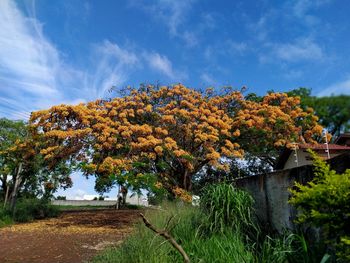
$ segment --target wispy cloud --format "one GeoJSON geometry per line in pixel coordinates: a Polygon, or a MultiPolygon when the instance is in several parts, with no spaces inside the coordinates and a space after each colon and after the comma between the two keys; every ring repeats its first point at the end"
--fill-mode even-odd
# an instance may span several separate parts
{"type": "Polygon", "coordinates": [[[244,42],[240,42],[229,40],[227,43],[228,51],[234,54],[238,54],[243,55],[249,49],[248,44],[244,42]]]}
{"type": "Polygon", "coordinates": [[[317,42],[310,38],[303,38],[293,41],[295,42],[281,43],[266,43],[264,49],[260,52],[259,57],[259,61],[262,63],[279,63],[283,62],[290,63],[295,63],[303,61],[322,61],[326,59],[326,54],[324,50],[317,42]]]}
{"type": "Polygon", "coordinates": [[[203,73],[200,75],[200,79],[204,82],[204,85],[211,86],[215,86],[218,82],[208,73],[203,73]]]}
{"type": "Polygon", "coordinates": [[[322,6],[331,2],[331,0],[298,0],[296,1],[294,0],[288,3],[292,6],[291,7],[295,16],[300,17],[298,18],[305,17],[311,11],[322,6]]]}
{"type": "MultiPolygon", "coordinates": [[[[0,115],[15,118],[26,119],[32,111],[62,103],[75,103],[103,97],[108,89],[114,85],[120,85],[127,81],[132,70],[139,67],[139,60],[136,53],[107,40],[101,43],[93,45],[91,52],[86,56],[91,58],[91,66],[87,65],[86,68],[78,68],[68,63],[61,57],[65,57],[43,33],[43,25],[34,17],[27,17],[19,10],[14,2],[9,0],[2,0],[0,4],[0,57],[0,115]]],[[[165,62],[164,75],[174,75],[170,62],[160,56],[158,67],[161,67],[162,58],[165,62]]],[[[35,11],[29,13],[35,14],[35,11]]]]}
{"type": "Polygon", "coordinates": [[[28,96],[35,96],[42,99],[55,98],[60,96],[59,92],[56,88],[56,81],[55,76],[59,70],[60,64],[59,55],[55,47],[48,41],[44,37],[42,33],[42,26],[36,19],[24,17],[18,9],[13,1],[4,0],[0,2],[0,37],[0,74],[7,77],[0,77],[0,96],[9,98],[18,97],[18,99],[13,106],[23,109],[23,103],[20,98],[25,98],[28,96]]]}
{"type": "Polygon", "coordinates": [[[154,1],[150,1],[145,4],[138,1],[132,1],[132,6],[140,8],[151,14],[149,15],[161,22],[166,26],[171,37],[176,37],[182,39],[188,46],[192,46],[197,45],[198,41],[195,33],[188,30],[184,25],[187,19],[189,13],[195,0],[156,0],[154,1]]]}
{"type": "Polygon", "coordinates": [[[320,45],[313,40],[308,38],[299,39],[292,43],[274,44],[272,53],[273,52],[276,57],[282,60],[292,62],[303,60],[322,60],[324,57],[324,52],[320,45]]]}
{"type": "Polygon", "coordinates": [[[326,86],[323,90],[316,95],[318,96],[327,96],[344,94],[346,95],[350,95],[350,76],[344,80],[333,84],[332,84],[327,87],[326,86]]]}
{"type": "Polygon", "coordinates": [[[94,45],[93,60],[98,61],[96,68],[94,68],[84,76],[88,80],[85,84],[85,89],[90,90],[94,92],[94,97],[103,97],[107,90],[116,84],[116,86],[121,85],[127,81],[130,73],[132,71],[138,67],[140,62],[138,57],[136,53],[122,48],[118,44],[105,40],[102,44],[94,45]]]}
{"type": "Polygon", "coordinates": [[[185,73],[180,71],[174,70],[173,66],[170,60],[164,55],[162,55],[156,52],[144,52],[143,55],[144,58],[146,63],[154,70],[160,72],[170,79],[173,80],[181,81],[185,79],[187,77],[185,73]]]}
{"type": "Polygon", "coordinates": [[[320,24],[320,19],[315,14],[314,16],[314,11],[322,7],[331,2],[331,0],[294,0],[286,2],[286,11],[288,15],[289,16],[290,16],[295,20],[304,25],[311,28],[316,25],[320,24]]]}

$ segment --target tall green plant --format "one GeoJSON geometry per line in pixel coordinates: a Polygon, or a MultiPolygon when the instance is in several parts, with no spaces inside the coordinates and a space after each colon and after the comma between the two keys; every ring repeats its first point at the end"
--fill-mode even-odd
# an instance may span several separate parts
{"type": "Polygon", "coordinates": [[[289,202],[297,208],[300,212],[297,221],[300,223],[310,224],[312,226],[321,228],[325,239],[331,249],[335,249],[339,261],[350,262],[350,170],[346,170],[343,174],[337,174],[327,163],[323,161],[313,152],[309,151],[314,160],[315,171],[313,180],[306,185],[295,183],[295,189],[290,189],[292,196],[289,202]]]}
{"type": "Polygon", "coordinates": [[[254,230],[254,232],[258,232],[256,226],[253,222],[253,203],[254,201],[251,195],[245,191],[234,188],[231,184],[223,183],[213,185],[208,185],[203,191],[200,201],[201,207],[203,211],[207,216],[208,227],[210,231],[218,232],[222,232],[229,227],[235,230],[240,231],[254,230]]]}

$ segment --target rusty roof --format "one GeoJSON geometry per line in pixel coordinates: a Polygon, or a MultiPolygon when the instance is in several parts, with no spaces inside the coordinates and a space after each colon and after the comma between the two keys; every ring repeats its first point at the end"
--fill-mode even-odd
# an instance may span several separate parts
{"type": "MultiPolygon", "coordinates": [[[[323,143],[321,144],[298,144],[298,146],[300,149],[304,149],[321,150],[325,150],[327,149],[327,145],[323,143]]],[[[348,146],[341,145],[335,144],[328,144],[328,149],[331,150],[350,150],[350,147],[348,146]]]]}
{"type": "MultiPolygon", "coordinates": [[[[277,170],[283,169],[284,165],[288,159],[290,154],[294,150],[286,148],[281,152],[281,153],[274,168],[277,170]]],[[[317,151],[323,150],[327,150],[327,146],[323,143],[319,144],[310,144],[306,143],[304,144],[298,144],[299,149],[309,149],[317,151]]],[[[336,151],[350,151],[350,147],[348,146],[341,145],[335,144],[328,144],[328,149],[333,152],[336,151]]]]}

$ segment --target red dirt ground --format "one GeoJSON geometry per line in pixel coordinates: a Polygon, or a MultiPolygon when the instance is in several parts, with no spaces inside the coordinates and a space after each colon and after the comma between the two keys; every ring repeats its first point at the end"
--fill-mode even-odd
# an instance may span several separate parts
{"type": "Polygon", "coordinates": [[[76,211],[64,212],[57,218],[42,220],[38,220],[30,223],[18,224],[0,229],[0,263],[76,263],[85,262],[105,247],[118,244],[132,231],[132,225],[138,218],[140,210],[97,210],[95,211],[76,211]]]}

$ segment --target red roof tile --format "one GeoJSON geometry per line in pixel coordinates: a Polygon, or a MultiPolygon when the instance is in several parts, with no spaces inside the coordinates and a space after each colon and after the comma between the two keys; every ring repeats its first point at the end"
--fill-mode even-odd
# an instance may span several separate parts
{"type": "MultiPolygon", "coordinates": [[[[302,149],[322,150],[326,150],[327,149],[327,145],[325,144],[298,144],[299,148],[302,149]]],[[[348,146],[339,145],[335,144],[328,144],[328,149],[331,150],[350,150],[350,147],[348,146]]]]}

